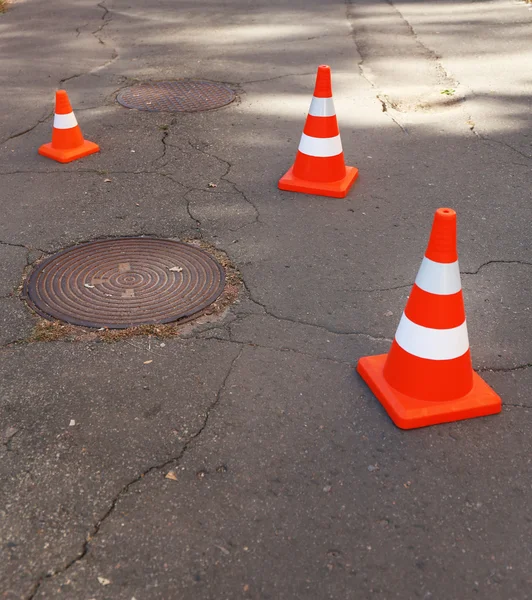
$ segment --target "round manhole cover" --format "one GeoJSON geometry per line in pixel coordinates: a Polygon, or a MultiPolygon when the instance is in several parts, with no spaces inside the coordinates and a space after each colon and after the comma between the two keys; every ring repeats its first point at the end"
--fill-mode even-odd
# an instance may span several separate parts
{"type": "Polygon", "coordinates": [[[117,102],[126,107],[146,111],[173,112],[188,112],[203,111],[221,107],[227,105],[235,99],[235,93],[229,88],[219,83],[204,81],[168,81],[166,82],[147,82],[124,89],[117,95],[117,102]]]}
{"type": "Polygon", "coordinates": [[[176,241],[147,238],[123,238],[86,243],[63,251],[47,259],[32,272],[26,283],[25,292],[30,304],[40,315],[78,325],[91,327],[124,328],[141,325],[169,323],[199,313],[213,302],[224,290],[225,276],[222,267],[212,256],[193,246],[176,241]]]}

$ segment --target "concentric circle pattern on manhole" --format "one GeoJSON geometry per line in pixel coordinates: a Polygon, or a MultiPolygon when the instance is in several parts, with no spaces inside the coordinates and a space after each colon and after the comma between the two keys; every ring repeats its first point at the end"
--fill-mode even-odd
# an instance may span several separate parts
{"type": "Polygon", "coordinates": [[[192,112],[209,110],[227,105],[235,99],[235,93],[229,88],[219,83],[204,81],[169,81],[165,82],[147,82],[124,89],[117,95],[117,102],[126,107],[146,111],[175,112],[192,112]]]}
{"type": "Polygon", "coordinates": [[[168,323],[199,313],[213,302],[224,290],[225,276],[222,267],[213,257],[196,247],[180,242],[150,238],[121,238],[87,243],[63,251],[47,259],[34,270],[26,283],[25,292],[31,306],[45,318],[54,318],[73,324],[91,327],[124,328],[146,324],[168,323]]]}

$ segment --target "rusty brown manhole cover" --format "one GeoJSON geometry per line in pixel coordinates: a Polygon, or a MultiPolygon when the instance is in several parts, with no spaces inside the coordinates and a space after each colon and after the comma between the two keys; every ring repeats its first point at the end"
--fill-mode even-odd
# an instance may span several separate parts
{"type": "Polygon", "coordinates": [[[234,91],[222,84],[206,81],[167,81],[165,82],[147,82],[124,89],[117,95],[117,102],[126,107],[145,111],[174,112],[192,112],[209,110],[227,105],[235,99],[234,91]]]}
{"type": "Polygon", "coordinates": [[[172,322],[199,313],[213,302],[223,292],[225,281],[224,272],[220,264],[210,255],[196,247],[176,241],[150,238],[121,238],[91,242],[67,249],[45,260],[32,272],[25,286],[25,294],[31,307],[45,318],[58,319],[72,324],[91,327],[124,328],[146,324],[159,324],[172,322]]]}

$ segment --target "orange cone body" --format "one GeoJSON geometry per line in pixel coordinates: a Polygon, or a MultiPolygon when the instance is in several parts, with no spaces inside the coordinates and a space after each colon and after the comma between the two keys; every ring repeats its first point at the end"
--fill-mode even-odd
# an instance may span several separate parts
{"type": "Polygon", "coordinates": [[[75,116],[68,98],[67,92],[59,89],[56,93],[56,103],[52,136],[52,142],[41,146],[38,152],[42,155],[62,163],[66,163],[99,151],[100,149],[98,145],[92,142],[84,140],[82,133],[75,116]]]}
{"type": "Polygon", "coordinates": [[[278,187],[283,190],[341,198],[345,197],[358,175],[358,170],[354,167],[346,167],[332,95],[330,66],[323,65],[318,67],[316,82],[314,93],[294,164],[284,176],[279,180],[278,187]]]}
{"type": "Polygon", "coordinates": [[[380,401],[396,425],[407,429],[498,413],[501,409],[501,399],[472,369],[457,253],[456,234],[456,213],[452,209],[440,208],[436,212],[428,246],[390,350],[388,354],[361,358],[356,369],[380,401]]]}

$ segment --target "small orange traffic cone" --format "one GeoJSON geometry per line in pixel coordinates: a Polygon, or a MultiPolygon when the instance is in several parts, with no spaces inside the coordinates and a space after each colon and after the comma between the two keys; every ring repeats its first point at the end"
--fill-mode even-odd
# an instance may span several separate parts
{"type": "Polygon", "coordinates": [[[56,93],[56,103],[51,143],[44,144],[38,149],[39,154],[55,160],[61,163],[67,163],[99,151],[100,149],[98,145],[92,142],[84,140],[81,130],[74,114],[66,91],[59,89],[56,93]]]}
{"type": "Polygon", "coordinates": [[[289,170],[279,181],[278,189],[339,198],[345,197],[354,181],[358,176],[358,169],[345,165],[340,135],[332,95],[330,66],[322,65],[318,67],[314,93],[294,164],[289,170]]]}
{"type": "Polygon", "coordinates": [[[448,208],[441,208],[436,211],[429,243],[406,306],[388,354],[361,358],[356,369],[377,397],[397,426],[407,429],[499,413],[501,409],[501,399],[472,369],[457,253],[456,234],[456,212],[448,208]]]}

